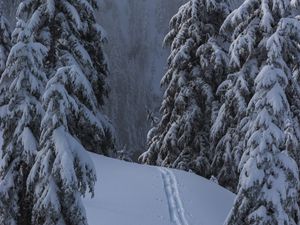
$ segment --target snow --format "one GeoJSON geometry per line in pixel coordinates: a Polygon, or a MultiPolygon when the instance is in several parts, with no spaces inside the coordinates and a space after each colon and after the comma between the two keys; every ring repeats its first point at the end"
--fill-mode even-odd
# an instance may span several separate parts
{"type": "Polygon", "coordinates": [[[213,182],[193,174],[180,171],[125,162],[97,155],[91,153],[90,155],[95,165],[98,177],[95,189],[95,197],[91,200],[89,195],[84,199],[89,225],[96,225],[175,225],[221,225],[232,207],[234,199],[234,194],[222,188],[213,182]]]}
{"type": "Polygon", "coordinates": [[[80,17],[80,15],[79,15],[77,10],[76,9],[73,5],[66,1],[65,2],[64,0],[63,5],[65,8],[65,9],[74,21],[76,23],[78,31],[79,30],[83,29],[82,28],[82,23],[80,17]]]}

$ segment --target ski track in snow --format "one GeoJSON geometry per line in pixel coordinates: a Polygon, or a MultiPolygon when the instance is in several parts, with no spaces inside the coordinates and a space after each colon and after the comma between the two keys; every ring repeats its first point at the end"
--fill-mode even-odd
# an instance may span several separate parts
{"type": "Polygon", "coordinates": [[[189,225],[185,215],[185,211],[179,194],[178,185],[176,178],[174,174],[171,170],[164,168],[158,168],[161,173],[164,186],[167,199],[171,221],[177,225],[189,225]]]}

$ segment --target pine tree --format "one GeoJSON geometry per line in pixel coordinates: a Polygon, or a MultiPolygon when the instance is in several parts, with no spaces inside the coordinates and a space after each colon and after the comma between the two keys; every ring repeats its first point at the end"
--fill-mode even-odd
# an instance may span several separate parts
{"type": "Polygon", "coordinates": [[[0,74],[2,74],[4,72],[7,59],[11,46],[11,35],[10,26],[7,20],[4,15],[3,10],[4,10],[3,1],[0,1],[0,74]]]}
{"type": "Polygon", "coordinates": [[[53,224],[80,225],[87,224],[84,207],[81,201],[81,195],[85,194],[87,190],[93,194],[93,189],[96,178],[95,171],[92,163],[86,154],[86,150],[78,140],[69,127],[69,117],[75,112],[79,110],[79,106],[75,95],[81,93],[87,98],[91,93],[86,90],[88,82],[79,66],[70,63],[74,63],[72,55],[66,54],[61,58],[66,65],[59,68],[53,78],[48,82],[45,93],[43,97],[43,104],[46,112],[41,125],[42,130],[40,142],[41,149],[38,153],[36,161],[30,175],[29,181],[34,188],[36,200],[33,210],[33,215],[32,220],[34,224],[53,224]],[[77,85],[73,93],[69,93],[67,88],[73,85],[77,85]]]}
{"type": "Polygon", "coordinates": [[[300,147],[300,78],[300,62],[299,57],[297,53],[297,47],[293,47],[289,47],[290,55],[294,57],[289,59],[292,60],[294,66],[293,75],[292,79],[289,79],[289,86],[293,88],[287,88],[287,97],[289,101],[291,108],[292,115],[292,119],[287,122],[285,131],[286,133],[286,145],[288,150],[293,158],[296,162],[300,169],[300,153],[299,155],[300,147]]]}
{"type": "Polygon", "coordinates": [[[245,125],[247,129],[242,158],[239,166],[241,171],[237,195],[234,206],[225,224],[256,224],[265,225],[269,224],[280,225],[288,224],[293,225],[299,224],[299,208],[297,203],[299,187],[299,170],[297,164],[291,157],[292,153],[290,147],[291,139],[295,135],[290,123],[294,118],[292,109],[292,103],[288,97],[289,89],[293,89],[293,70],[299,58],[299,52],[298,47],[300,39],[299,33],[300,23],[298,19],[292,17],[293,7],[297,6],[294,1],[281,0],[267,1],[246,1],[225,20],[223,28],[234,27],[231,59],[242,74],[244,66],[254,59],[253,70],[257,72],[253,80],[254,93],[246,109],[245,125]]]}
{"type": "Polygon", "coordinates": [[[93,193],[94,184],[96,180],[95,170],[86,150],[108,155],[114,154],[114,139],[109,121],[101,112],[101,107],[108,92],[105,80],[108,73],[106,59],[103,49],[103,44],[105,40],[105,33],[100,25],[96,23],[94,11],[98,6],[95,0],[71,0],[67,1],[59,0],[25,0],[20,4],[17,15],[25,21],[26,34],[32,36],[34,40],[44,44],[48,49],[48,54],[44,62],[43,68],[48,78],[47,84],[41,100],[45,113],[41,122],[41,132],[39,142],[39,150],[34,164],[28,179],[28,188],[34,195],[32,215],[32,224],[51,224],[82,225],[87,224],[87,220],[84,207],[80,197],[87,192],[93,193]]]}
{"type": "MultiPolygon", "coordinates": [[[[239,175],[239,163],[243,154],[244,144],[244,137],[248,127],[247,118],[246,116],[248,104],[254,92],[253,81],[258,71],[259,63],[256,57],[253,57],[246,61],[245,58],[250,54],[254,44],[253,36],[255,31],[253,27],[247,29],[247,34],[243,36],[239,34],[239,29],[242,29],[243,23],[238,28],[222,26],[220,32],[224,35],[227,42],[231,42],[232,35],[234,40],[228,49],[230,60],[227,73],[228,73],[227,77],[219,86],[216,93],[221,99],[221,106],[219,107],[217,115],[211,128],[210,134],[214,156],[212,162],[213,173],[219,181],[219,184],[234,192],[236,191],[239,175]],[[238,45],[242,50],[241,52],[237,47],[238,45]]],[[[241,5],[243,1],[232,1],[232,6],[237,8],[241,5]]],[[[226,20],[230,20],[231,15],[226,20]]]]}
{"type": "MultiPolygon", "coordinates": [[[[247,130],[247,120],[246,116],[247,108],[252,92],[253,94],[252,83],[253,78],[257,72],[257,62],[255,58],[245,63],[240,70],[229,74],[226,80],[221,83],[217,90],[217,96],[220,96],[222,104],[219,109],[218,114],[211,128],[210,132],[212,143],[212,147],[214,154],[212,162],[213,173],[219,181],[219,184],[234,192],[236,191],[239,176],[238,167],[243,151],[243,142],[245,133],[247,130]]],[[[231,64],[233,72],[235,70],[234,65],[231,64]]]]}
{"type": "Polygon", "coordinates": [[[117,152],[118,158],[120,160],[122,160],[128,162],[133,162],[133,152],[130,148],[129,150],[125,144],[122,149],[117,152]]]}
{"type": "MultiPolygon", "coordinates": [[[[69,50],[81,60],[80,65],[89,82],[93,100],[96,103],[94,108],[88,104],[86,109],[90,112],[82,112],[82,119],[74,118],[75,122],[70,123],[73,131],[87,150],[101,154],[110,156],[114,156],[115,152],[114,139],[114,131],[110,121],[102,112],[102,107],[109,91],[106,81],[108,74],[108,68],[106,56],[103,50],[103,46],[106,41],[106,34],[102,27],[96,23],[94,10],[99,9],[96,0],[84,0],[60,1],[44,0],[40,1],[36,0],[25,0],[20,5],[18,11],[18,15],[27,23],[28,31],[33,33],[36,40],[44,44],[50,50],[44,64],[44,66],[47,71],[48,77],[51,78],[59,67],[61,52],[69,50]],[[62,32],[64,28],[69,32],[73,32],[72,36],[62,32]],[[68,18],[67,22],[61,23],[62,17],[68,18]],[[66,41],[72,45],[67,47],[66,41]],[[94,117],[92,122],[90,115],[94,117]],[[69,37],[62,37],[62,34],[69,37]],[[85,132],[82,132],[83,128],[85,132]]],[[[79,101],[85,101],[80,98],[79,101]]]]}
{"type": "Polygon", "coordinates": [[[161,107],[162,117],[160,123],[149,132],[148,151],[143,154],[140,159],[143,163],[154,164],[186,170],[191,170],[204,176],[210,176],[210,159],[211,157],[209,139],[209,132],[215,109],[217,105],[217,100],[215,94],[215,90],[219,83],[224,79],[225,67],[227,63],[227,57],[221,46],[221,39],[217,34],[225,16],[229,12],[228,7],[224,2],[218,3],[214,1],[192,0],[187,3],[180,8],[178,13],[173,17],[170,23],[170,31],[165,39],[165,44],[171,46],[171,52],[168,62],[169,67],[167,72],[161,81],[162,85],[167,87],[164,95],[164,99],[161,107]]]}
{"type": "Polygon", "coordinates": [[[0,169],[0,224],[7,225],[13,225],[18,224],[27,225],[31,224],[32,194],[27,191],[27,177],[34,162],[38,146],[40,122],[44,112],[39,100],[46,81],[46,76],[41,69],[45,57],[47,53],[47,48],[38,42],[33,42],[30,37],[25,36],[23,32],[18,35],[17,42],[12,48],[8,57],[7,66],[0,80],[0,108],[1,112],[0,120],[1,128],[3,132],[3,138],[2,157],[0,169]]]}

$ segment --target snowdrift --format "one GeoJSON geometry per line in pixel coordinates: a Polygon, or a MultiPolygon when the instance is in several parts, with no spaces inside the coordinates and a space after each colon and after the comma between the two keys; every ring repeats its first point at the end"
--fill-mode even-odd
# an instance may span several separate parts
{"type": "Polygon", "coordinates": [[[94,198],[86,197],[85,202],[89,225],[194,225],[222,225],[233,204],[235,195],[210,181],[193,174],[180,171],[157,167],[148,166],[125,162],[93,154],[90,154],[93,160],[97,171],[98,181],[96,185],[94,198]]]}

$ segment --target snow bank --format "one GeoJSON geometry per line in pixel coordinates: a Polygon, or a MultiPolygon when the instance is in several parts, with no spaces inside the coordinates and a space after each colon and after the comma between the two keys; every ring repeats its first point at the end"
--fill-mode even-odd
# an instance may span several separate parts
{"type": "Polygon", "coordinates": [[[86,207],[87,213],[90,225],[197,225],[221,225],[232,207],[235,195],[212,182],[193,174],[180,171],[134,164],[108,158],[92,154],[93,161],[97,170],[98,180],[95,190],[96,197],[92,199],[88,197],[84,200],[86,207]]]}

